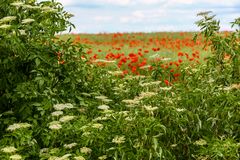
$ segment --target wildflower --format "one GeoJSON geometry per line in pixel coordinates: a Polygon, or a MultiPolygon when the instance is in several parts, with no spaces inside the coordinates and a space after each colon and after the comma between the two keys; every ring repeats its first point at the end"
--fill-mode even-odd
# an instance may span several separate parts
{"type": "Polygon", "coordinates": [[[102,99],[102,101],[108,103],[108,102],[112,102],[112,100],[110,99],[102,99]]]}
{"type": "Polygon", "coordinates": [[[78,143],[71,143],[69,144],[64,144],[64,148],[70,149],[78,145],[76,144],[78,143]]]}
{"type": "Polygon", "coordinates": [[[61,111],[55,111],[50,114],[53,116],[59,116],[63,114],[63,112],[61,111]]]}
{"type": "Polygon", "coordinates": [[[109,118],[107,117],[98,117],[92,120],[94,121],[94,122],[103,120],[107,120],[109,118]]]}
{"type": "Polygon", "coordinates": [[[14,3],[9,4],[13,6],[19,7],[25,4],[22,2],[12,2],[14,3]]]}
{"type": "Polygon", "coordinates": [[[153,107],[149,105],[147,105],[149,106],[145,105],[142,107],[148,111],[154,111],[158,109],[158,107],[153,107]]]}
{"type": "Polygon", "coordinates": [[[49,149],[50,148],[42,148],[41,150],[40,148],[40,153],[39,151],[40,155],[44,155],[44,154],[48,153],[49,149]]]}
{"type": "Polygon", "coordinates": [[[8,146],[1,149],[1,151],[5,153],[13,153],[17,151],[18,150],[14,147],[12,146],[8,146]]]}
{"type": "Polygon", "coordinates": [[[26,35],[26,34],[25,30],[19,30],[21,36],[22,35],[26,35]]]}
{"type": "Polygon", "coordinates": [[[139,99],[143,98],[147,98],[157,95],[157,93],[153,92],[141,92],[139,97],[141,98],[139,99]]]}
{"type": "Polygon", "coordinates": [[[109,98],[107,97],[102,95],[100,96],[95,96],[96,99],[100,99],[101,100],[109,98]]]}
{"type": "Polygon", "coordinates": [[[81,149],[80,147],[80,152],[84,154],[87,154],[92,152],[92,150],[90,148],[86,147],[82,147],[81,149]]]}
{"type": "Polygon", "coordinates": [[[25,19],[23,19],[22,22],[22,24],[25,24],[34,22],[36,20],[29,18],[25,19]]]}
{"type": "Polygon", "coordinates": [[[23,4],[25,5],[22,5],[23,8],[32,9],[40,9],[40,6],[34,6],[23,4]]]}
{"type": "Polygon", "coordinates": [[[88,132],[84,132],[82,135],[82,136],[86,136],[86,137],[90,135],[92,133],[88,132]]]}
{"type": "Polygon", "coordinates": [[[103,160],[107,159],[107,155],[104,155],[97,158],[100,160],[103,160]]]}
{"type": "Polygon", "coordinates": [[[68,116],[63,116],[58,120],[61,122],[67,122],[72,120],[77,116],[72,116],[66,115],[68,116]]]}
{"type": "Polygon", "coordinates": [[[108,71],[108,73],[116,76],[118,75],[122,75],[123,73],[123,71],[108,71]]]}
{"type": "Polygon", "coordinates": [[[125,136],[115,136],[113,140],[112,141],[113,143],[120,144],[125,142],[125,136]]]}
{"type": "Polygon", "coordinates": [[[129,112],[130,111],[122,111],[118,112],[118,113],[123,115],[124,117],[128,116],[129,112]]]}
{"type": "Polygon", "coordinates": [[[161,82],[162,81],[153,81],[155,82],[142,83],[140,83],[140,86],[144,87],[145,86],[159,85],[161,82]]]}
{"type": "Polygon", "coordinates": [[[98,109],[104,110],[108,110],[110,107],[107,105],[101,105],[97,107],[99,108],[98,109]]]}
{"type": "Polygon", "coordinates": [[[52,107],[56,110],[61,110],[74,108],[72,104],[70,103],[66,103],[64,104],[57,104],[52,107]]]}
{"type": "Polygon", "coordinates": [[[96,123],[92,125],[92,128],[95,128],[101,130],[103,129],[103,125],[99,123],[96,123]]]}
{"type": "Polygon", "coordinates": [[[59,10],[46,6],[44,7],[43,7],[40,9],[44,12],[57,12],[59,10]]]}
{"type": "Polygon", "coordinates": [[[161,91],[162,90],[168,91],[172,89],[172,87],[160,87],[161,91]]]}
{"type": "Polygon", "coordinates": [[[116,61],[112,61],[101,59],[97,59],[93,62],[97,63],[99,62],[108,63],[116,63],[116,61]]]}
{"type": "Polygon", "coordinates": [[[17,129],[24,128],[28,128],[32,126],[33,125],[31,125],[27,123],[16,123],[12,125],[11,125],[6,129],[12,131],[13,131],[17,129]]]}
{"type": "Polygon", "coordinates": [[[205,145],[208,143],[204,140],[204,139],[200,139],[198,140],[193,144],[198,145],[202,145],[200,146],[205,145]]]}
{"type": "Polygon", "coordinates": [[[10,158],[12,160],[21,160],[22,158],[22,156],[18,154],[14,154],[16,155],[11,155],[10,158]]]}
{"type": "Polygon", "coordinates": [[[171,84],[168,80],[164,80],[164,83],[168,86],[171,84]]]}
{"type": "Polygon", "coordinates": [[[62,126],[59,121],[53,121],[49,123],[49,125],[50,123],[49,128],[53,130],[58,130],[62,128],[62,126]]]}
{"type": "Polygon", "coordinates": [[[79,157],[74,157],[75,160],[85,160],[85,158],[81,156],[77,156],[79,157]]]}
{"type": "Polygon", "coordinates": [[[176,108],[177,113],[178,112],[182,112],[186,110],[187,109],[180,108],[176,108]]]}
{"type": "Polygon", "coordinates": [[[0,18],[0,23],[3,23],[10,22],[16,19],[18,17],[14,16],[9,16],[5,17],[1,19],[0,18]]]}
{"type": "Polygon", "coordinates": [[[126,99],[121,101],[128,104],[136,105],[134,104],[139,104],[141,102],[135,99],[134,100],[128,99],[126,99]]]}
{"type": "Polygon", "coordinates": [[[11,27],[11,25],[4,24],[0,26],[0,29],[7,29],[11,27]]]}

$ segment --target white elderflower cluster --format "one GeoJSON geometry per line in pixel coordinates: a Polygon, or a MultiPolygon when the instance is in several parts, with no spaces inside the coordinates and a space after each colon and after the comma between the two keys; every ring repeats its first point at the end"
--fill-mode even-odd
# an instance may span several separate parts
{"type": "Polygon", "coordinates": [[[94,123],[93,125],[92,123],[92,128],[96,128],[97,129],[102,130],[104,126],[103,125],[103,124],[98,123],[94,123]]]}
{"type": "Polygon", "coordinates": [[[82,147],[81,149],[80,147],[80,152],[84,154],[89,154],[93,151],[89,148],[87,147],[82,147]]]}
{"type": "Polygon", "coordinates": [[[135,105],[140,103],[140,101],[136,99],[125,99],[121,101],[123,102],[130,105],[135,105]]]}
{"type": "Polygon", "coordinates": [[[14,3],[9,4],[13,6],[19,7],[25,4],[22,2],[12,2],[14,3]]]}
{"type": "Polygon", "coordinates": [[[177,113],[178,112],[183,112],[187,110],[183,108],[182,108],[176,108],[177,113]]]}
{"type": "Polygon", "coordinates": [[[101,105],[97,107],[99,108],[97,109],[104,110],[108,110],[110,107],[107,105],[101,105]]]}
{"type": "Polygon", "coordinates": [[[107,103],[107,102],[111,102],[112,100],[105,96],[101,95],[99,96],[95,96],[95,98],[107,103]]]}
{"type": "Polygon", "coordinates": [[[157,108],[159,107],[153,107],[149,105],[144,105],[143,108],[148,111],[151,112],[159,109],[157,108]]]}
{"type": "Polygon", "coordinates": [[[123,73],[123,71],[108,71],[109,74],[114,75],[116,76],[124,74],[123,73]]]}
{"type": "Polygon", "coordinates": [[[7,29],[11,27],[11,25],[5,24],[1,25],[0,24],[0,29],[7,29]]]}
{"type": "Polygon", "coordinates": [[[51,113],[52,116],[56,116],[57,117],[63,114],[63,111],[55,111],[51,113]]]}
{"type": "Polygon", "coordinates": [[[104,116],[104,117],[99,116],[101,117],[98,117],[92,120],[93,122],[106,120],[109,118],[104,116]]]}
{"type": "Polygon", "coordinates": [[[121,144],[125,142],[125,136],[115,136],[113,140],[112,141],[112,142],[117,144],[121,144]]]}
{"type": "Polygon", "coordinates": [[[10,22],[14,20],[16,20],[17,17],[15,16],[8,16],[6,17],[5,17],[1,19],[0,18],[0,23],[6,23],[10,22]]]}
{"type": "Polygon", "coordinates": [[[1,149],[1,151],[5,153],[13,153],[17,151],[18,150],[14,147],[12,146],[8,146],[1,149]]]}
{"type": "Polygon", "coordinates": [[[139,96],[140,99],[147,98],[157,95],[157,93],[155,92],[141,92],[139,96]]]}
{"type": "Polygon", "coordinates": [[[77,143],[72,143],[68,144],[64,144],[64,148],[69,149],[73,148],[73,147],[77,146],[77,143]]]}
{"type": "Polygon", "coordinates": [[[22,24],[26,24],[34,22],[36,20],[29,18],[25,19],[23,19],[22,22],[22,24]]]}
{"type": "Polygon", "coordinates": [[[103,160],[107,159],[107,155],[104,155],[97,158],[100,160],[103,160]]]}
{"type": "Polygon", "coordinates": [[[58,130],[62,128],[62,126],[59,121],[53,121],[49,123],[49,128],[53,130],[58,130]]]}
{"type": "Polygon", "coordinates": [[[116,61],[111,61],[103,59],[97,59],[94,61],[92,62],[99,63],[97,62],[108,63],[116,63],[116,61]]]}
{"type": "Polygon", "coordinates": [[[59,111],[62,110],[67,109],[71,109],[75,107],[70,103],[66,103],[64,104],[55,104],[53,107],[54,109],[59,111]]]}
{"type": "Polygon", "coordinates": [[[69,157],[73,155],[71,154],[67,154],[61,157],[57,157],[55,156],[50,157],[48,160],[69,160],[69,157]]]}
{"type": "Polygon", "coordinates": [[[162,82],[160,81],[154,81],[152,82],[140,83],[140,86],[144,87],[147,86],[153,86],[158,85],[162,82]]]}
{"type": "Polygon", "coordinates": [[[18,154],[13,154],[15,155],[11,155],[9,158],[12,160],[22,160],[22,156],[18,154]]]}
{"type": "Polygon", "coordinates": [[[67,122],[73,120],[75,117],[76,119],[76,116],[72,116],[66,115],[67,116],[63,116],[58,120],[61,122],[67,122]]]}
{"type": "Polygon", "coordinates": [[[24,128],[28,128],[32,126],[31,124],[25,123],[15,123],[11,125],[6,129],[9,131],[14,131],[18,129],[24,128]]]}
{"type": "Polygon", "coordinates": [[[50,7],[49,6],[45,6],[41,8],[42,11],[46,13],[51,12],[58,12],[58,10],[50,7]]]}

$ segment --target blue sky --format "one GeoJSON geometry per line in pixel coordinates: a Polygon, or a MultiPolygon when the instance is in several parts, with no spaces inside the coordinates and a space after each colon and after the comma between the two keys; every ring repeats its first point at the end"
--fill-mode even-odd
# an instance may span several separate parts
{"type": "Polygon", "coordinates": [[[64,4],[65,10],[73,14],[75,16],[70,20],[75,24],[76,28],[71,32],[78,33],[122,32],[143,32],[166,31],[194,31],[199,30],[194,23],[200,18],[195,15],[201,11],[213,11],[217,16],[216,18],[221,20],[221,30],[230,30],[230,23],[236,18],[240,17],[240,0],[56,0],[64,4]]]}

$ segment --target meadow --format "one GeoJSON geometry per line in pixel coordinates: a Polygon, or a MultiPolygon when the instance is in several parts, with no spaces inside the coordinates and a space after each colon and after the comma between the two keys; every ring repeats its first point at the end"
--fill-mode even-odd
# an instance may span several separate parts
{"type": "MultiPolygon", "coordinates": [[[[73,34],[59,35],[60,32],[74,26],[68,20],[72,16],[65,11],[61,4],[53,1],[37,2],[33,0],[15,2],[7,0],[0,7],[0,92],[0,159],[5,160],[96,160],[221,160],[236,160],[240,158],[240,73],[240,56],[239,29],[231,32],[219,32],[219,23],[210,12],[199,13],[200,19],[196,24],[202,31],[195,33],[186,32],[132,33],[92,34],[73,34]]],[[[240,20],[236,18],[232,24],[239,26],[240,20]]]]}

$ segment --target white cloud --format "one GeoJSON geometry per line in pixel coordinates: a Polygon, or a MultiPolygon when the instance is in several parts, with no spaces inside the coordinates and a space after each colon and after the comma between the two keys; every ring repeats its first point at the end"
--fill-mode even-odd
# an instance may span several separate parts
{"type": "Polygon", "coordinates": [[[114,18],[111,16],[95,16],[94,19],[95,21],[100,22],[108,22],[112,20],[114,18]]]}

